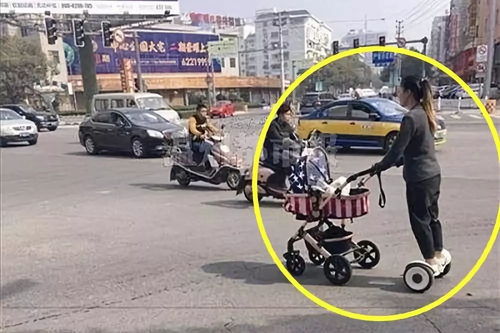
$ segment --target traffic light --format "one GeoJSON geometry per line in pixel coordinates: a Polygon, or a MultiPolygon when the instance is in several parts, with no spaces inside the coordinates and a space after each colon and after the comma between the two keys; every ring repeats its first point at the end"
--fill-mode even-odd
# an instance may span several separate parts
{"type": "Polygon", "coordinates": [[[54,45],[58,37],[57,36],[57,23],[55,19],[51,17],[45,17],[45,22],[46,34],[48,42],[48,44],[53,45],[54,45]]]}
{"type": "Polygon", "coordinates": [[[379,45],[381,46],[385,46],[386,44],[386,40],[385,36],[380,36],[379,39],[379,45]]]}
{"type": "Polygon", "coordinates": [[[339,53],[339,41],[334,41],[332,44],[332,54],[336,54],[339,53]]]}
{"type": "Polygon", "coordinates": [[[84,38],[85,40],[84,21],[84,20],[77,19],[73,19],[72,23],[73,27],[74,40],[75,46],[80,47],[84,47],[85,45],[84,38]]]}
{"type": "Polygon", "coordinates": [[[108,21],[103,21],[102,23],[101,21],[102,37],[104,47],[111,47],[111,45],[113,41],[113,35],[111,31],[111,23],[108,21]]]}
{"type": "Polygon", "coordinates": [[[353,46],[354,48],[358,48],[359,46],[359,39],[357,38],[353,40],[353,46]]]}

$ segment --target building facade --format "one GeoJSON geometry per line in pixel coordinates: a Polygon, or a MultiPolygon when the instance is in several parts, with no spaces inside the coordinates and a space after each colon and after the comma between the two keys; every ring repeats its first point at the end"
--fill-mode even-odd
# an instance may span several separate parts
{"type": "MultiPolygon", "coordinates": [[[[254,49],[249,54],[248,64],[255,64],[255,71],[257,76],[272,77],[279,77],[281,72],[281,60],[279,40],[280,40],[279,29],[279,22],[278,18],[281,17],[283,48],[283,58],[285,74],[285,79],[289,81],[294,79],[298,70],[300,70],[299,66],[293,66],[305,60],[309,60],[313,63],[319,61],[331,53],[331,29],[325,24],[305,10],[298,10],[279,12],[273,9],[260,11],[256,13],[255,25],[255,38],[254,49]]],[[[249,43],[253,44],[252,38],[249,43]]]]}
{"type": "Polygon", "coordinates": [[[443,64],[446,60],[446,53],[447,35],[447,31],[446,27],[448,18],[447,16],[439,16],[434,18],[432,25],[431,38],[430,45],[429,56],[437,60],[443,64]]]}
{"type": "MultiPolygon", "coordinates": [[[[367,45],[379,45],[379,37],[383,36],[387,36],[387,32],[383,31],[374,31],[356,30],[352,29],[341,39],[341,45],[344,47],[352,48],[354,44],[354,40],[358,39],[360,46],[367,45]]],[[[364,61],[367,66],[372,66],[372,53],[367,53],[360,55],[364,61]]]]}

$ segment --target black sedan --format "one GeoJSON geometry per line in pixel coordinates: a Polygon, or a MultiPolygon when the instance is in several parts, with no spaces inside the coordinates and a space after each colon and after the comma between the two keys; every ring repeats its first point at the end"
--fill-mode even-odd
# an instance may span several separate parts
{"type": "Polygon", "coordinates": [[[6,105],[3,105],[0,107],[9,109],[15,112],[36,124],[38,131],[42,129],[47,129],[50,131],[55,131],[59,125],[59,119],[58,115],[54,113],[38,111],[29,106],[25,104],[10,104],[6,105]]]}
{"type": "Polygon", "coordinates": [[[131,152],[135,157],[140,158],[149,155],[161,155],[165,153],[170,145],[187,145],[187,131],[182,127],[172,123],[163,118],[153,111],[145,111],[140,109],[128,108],[122,109],[114,109],[104,112],[99,112],[91,118],[88,118],[81,123],[79,129],[79,138],[80,142],[85,148],[88,154],[94,155],[104,150],[111,151],[131,152]]]}

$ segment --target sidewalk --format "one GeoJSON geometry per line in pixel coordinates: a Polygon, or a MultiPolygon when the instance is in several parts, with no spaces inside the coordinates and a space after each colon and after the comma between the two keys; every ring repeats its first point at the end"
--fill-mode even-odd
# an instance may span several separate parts
{"type": "MultiPolygon", "coordinates": [[[[83,115],[67,116],[61,115],[60,118],[59,126],[79,126],[82,121],[84,120],[85,116],[83,115]]],[[[244,115],[250,113],[247,111],[237,111],[236,110],[235,115],[236,116],[244,115]]],[[[181,119],[181,123],[185,124],[186,120],[187,119],[181,119]]]]}

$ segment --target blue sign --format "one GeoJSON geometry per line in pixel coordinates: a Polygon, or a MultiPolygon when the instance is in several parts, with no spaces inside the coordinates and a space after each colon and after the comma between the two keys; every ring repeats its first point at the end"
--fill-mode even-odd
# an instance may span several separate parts
{"type": "Polygon", "coordinates": [[[387,66],[395,60],[395,54],[391,52],[373,52],[372,57],[372,62],[375,66],[376,67],[383,67],[387,66]]]}
{"type": "MultiPolygon", "coordinates": [[[[208,41],[219,41],[219,36],[211,34],[177,33],[172,32],[138,32],[141,68],[143,73],[207,73],[208,57],[206,48],[208,41]]],[[[93,43],[97,74],[116,74],[120,72],[120,63],[123,58],[131,59],[135,64],[136,52],[134,38],[125,36],[125,41],[120,44],[114,42],[110,48],[104,48],[101,35],[93,37],[93,43]]],[[[79,53],[72,36],[67,36],[64,40],[66,49],[69,47],[73,49],[75,56],[73,62],[68,63],[68,71],[70,75],[81,75],[79,53]]],[[[214,72],[221,72],[221,64],[214,61],[214,72]]],[[[130,33],[125,32],[126,36],[130,33]]]]}

